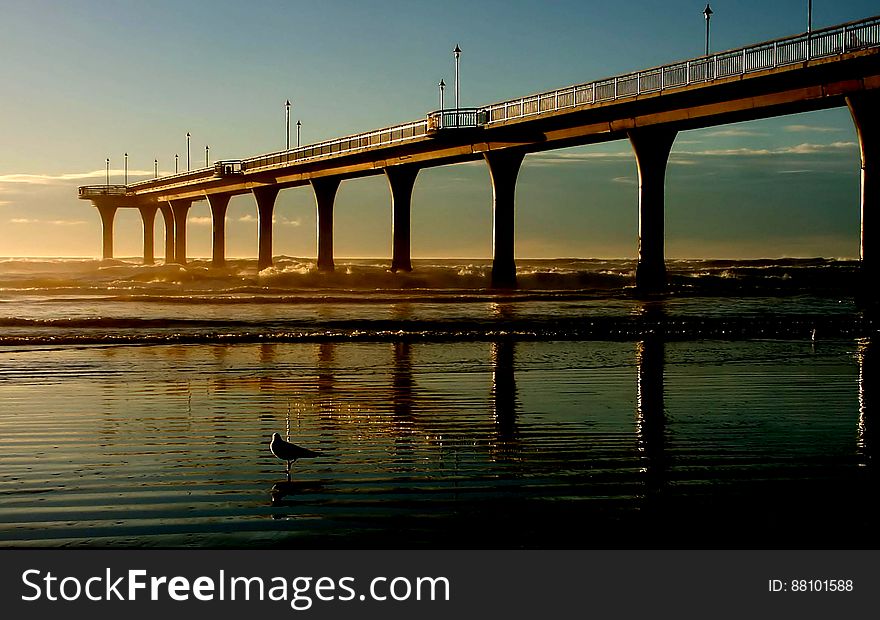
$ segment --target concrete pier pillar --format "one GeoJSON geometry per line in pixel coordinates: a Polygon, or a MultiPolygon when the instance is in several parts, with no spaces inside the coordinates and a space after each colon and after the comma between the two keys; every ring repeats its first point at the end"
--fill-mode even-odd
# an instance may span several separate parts
{"type": "Polygon", "coordinates": [[[488,165],[493,189],[493,262],[491,278],[491,286],[495,288],[512,288],[516,287],[515,244],[514,228],[515,218],[515,192],[517,176],[525,154],[520,151],[504,150],[483,154],[488,165]]]}
{"type": "Polygon", "coordinates": [[[252,190],[257,204],[258,216],[258,269],[261,270],[272,266],[272,242],[274,205],[279,191],[279,187],[267,186],[258,188],[252,190]]]}
{"type": "Polygon", "coordinates": [[[158,209],[157,205],[141,206],[139,209],[142,219],[143,225],[143,264],[147,265],[151,265],[155,263],[154,242],[154,230],[155,216],[158,209]]]}
{"type": "Polygon", "coordinates": [[[212,216],[212,267],[221,268],[225,266],[225,231],[226,213],[231,195],[227,194],[212,194],[207,196],[212,216]]]}
{"type": "Polygon", "coordinates": [[[317,205],[317,266],[320,271],[330,272],[334,271],[333,234],[333,209],[335,198],[340,182],[340,178],[316,178],[311,181],[317,205]]]}
{"type": "Polygon", "coordinates": [[[171,208],[168,204],[159,205],[159,209],[163,217],[165,233],[164,235],[165,255],[165,264],[175,263],[175,247],[174,220],[171,208]]]}
{"type": "Polygon", "coordinates": [[[665,173],[669,156],[677,131],[663,127],[634,129],[629,132],[629,138],[636,157],[639,175],[639,229],[638,262],[636,272],[636,286],[642,293],[662,292],[665,288],[666,276],[664,242],[665,234],[664,228],[665,210],[664,204],[665,190],[665,173]]]}
{"type": "Polygon", "coordinates": [[[404,165],[391,167],[385,169],[392,197],[392,258],[391,271],[412,271],[411,256],[411,206],[412,192],[419,168],[414,166],[404,165]]]}
{"type": "Polygon", "coordinates": [[[861,179],[861,234],[860,253],[862,268],[868,282],[873,282],[880,273],[880,249],[872,247],[880,242],[876,239],[878,223],[876,221],[880,215],[880,113],[880,91],[869,91],[846,98],[857,131],[860,149],[861,179]]]}
{"type": "Polygon", "coordinates": [[[95,205],[99,212],[102,224],[102,260],[113,259],[113,226],[117,207],[105,205],[95,205]]]}
{"type": "Polygon", "coordinates": [[[192,200],[174,200],[169,203],[172,213],[174,221],[174,227],[175,249],[174,254],[176,263],[182,265],[187,264],[186,245],[186,225],[188,212],[192,204],[192,200]]]}

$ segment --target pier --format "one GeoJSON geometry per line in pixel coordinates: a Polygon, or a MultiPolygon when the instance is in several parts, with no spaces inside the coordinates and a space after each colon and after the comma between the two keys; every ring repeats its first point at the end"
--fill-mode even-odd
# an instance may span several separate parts
{"type": "Polygon", "coordinates": [[[225,265],[225,222],[227,206],[232,195],[253,194],[258,218],[258,268],[272,266],[274,204],[280,191],[309,184],[314,192],[317,212],[317,266],[320,271],[333,271],[333,204],[341,181],[384,174],[390,187],[392,239],[391,270],[411,271],[410,225],[413,189],[421,169],[483,159],[489,168],[493,192],[493,263],[491,285],[499,289],[517,286],[514,240],[516,179],[524,158],[531,153],[615,140],[629,140],[635,156],[639,173],[637,287],[644,292],[659,292],[665,288],[665,178],[668,158],[677,134],[687,130],[837,107],[848,107],[857,130],[861,156],[861,262],[866,275],[874,278],[880,270],[880,250],[875,248],[880,195],[880,16],[596,81],[584,83],[475,108],[452,108],[429,112],[424,119],[240,160],[225,160],[197,170],[121,185],[80,186],[79,198],[91,201],[99,213],[103,229],[102,258],[113,258],[113,220],[118,208],[137,208],[144,222],[144,263],[155,262],[153,227],[157,211],[161,212],[165,228],[164,261],[185,264],[187,215],[193,201],[208,200],[213,224],[213,266],[225,265]]]}

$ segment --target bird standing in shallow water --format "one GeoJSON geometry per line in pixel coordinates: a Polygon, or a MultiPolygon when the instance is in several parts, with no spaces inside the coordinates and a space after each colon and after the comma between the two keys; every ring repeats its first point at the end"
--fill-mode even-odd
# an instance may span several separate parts
{"type": "Polygon", "coordinates": [[[291,463],[301,458],[311,458],[321,456],[320,453],[307,449],[286,441],[277,432],[273,434],[269,447],[273,455],[282,460],[287,461],[287,474],[288,482],[290,479],[290,469],[291,463]]]}

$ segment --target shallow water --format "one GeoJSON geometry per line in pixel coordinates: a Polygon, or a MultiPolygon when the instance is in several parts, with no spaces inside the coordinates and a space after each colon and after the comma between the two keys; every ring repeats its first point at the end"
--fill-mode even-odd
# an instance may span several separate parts
{"type": "Polygon", "coordinates": [[[250,546],[506,547],[701,546],[777,542],[783,546],[858,545],[875,542],[870,396],[859,382],[868,345],[848,342],[554,342],[503,341],[492,343],[360,343],[121,346],[6,352],[0,383],[0,458],[0,539],[5,545],[250,546]],[[320,458],[296,463],[288,486],[284,466],[267,451],[271,432],[288,433],[292,441],[322,452],[320,458]]]}
{"type": "MultiPolygon", "coordinates": [[[[91,262],[6,262],[0,271],[0,447],[0,546],[129,546],[449,548],[539,548],[877,547],[877,367],[873,321],[845,287],[819,293],[751,283],[748,296],[714,290],[718,270],[753,277],[759,272],[815,284],[828,269],[848,274],[849,264],[699,264],[672,276],[701,282],[664,300],[639,300],[624,287],[527,289],[505,294],[460,285],[437,289],[324,289],[271,281],[260,291],[219,291],[185,269],[150,293],[118,295],[118,289],[163,270],[120,263],[108,269],[91,262]],[[267,447],[273,431],[322,454],[293,464],[291,481],[267,447]],[[58,289],[45,284],[62,275],[68,282],[58,289]]],[[[533,273],[619,268],[580,264],[538,266],[533,273]]],[[[267,278],[243,267],[246,288],[267,278]]]]}

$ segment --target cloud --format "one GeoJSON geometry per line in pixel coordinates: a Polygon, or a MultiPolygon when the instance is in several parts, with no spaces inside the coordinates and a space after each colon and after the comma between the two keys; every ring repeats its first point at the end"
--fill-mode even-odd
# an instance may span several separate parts
{"type": "Polygon", "coordinates": [[[566,164],[573,164],[590,161],[618,161],[622,159],[634,160],[634,154],[630,151],[620,151],[622,152],[606,153],[601,152],[589,153],[561,153],[547,152],[535,155],[531,155],[525,159],[524,165],[537,166],[544,166],[566,164]]]}
{"type": "Polygon", "coordinates": [[[844,131],[840,128],[817,126],[798,124],[794,124],[792,125],[788,125],[784,127],[784,131],[797,133],[802,132],[828,133],[835,132],[839,132],[844,131]]]}
{"type": "Polygon", "coordinates": [[[59,226],[70,226],[87,224],[87,222],[80,220],[46,220],[23,218],[13,218],[8,221],[13,224],[28,225],[37,224],[59,226]]]}
{"type": "Polygon", "coordinates": [[[208,216],[204,216],[202,217],[189,217],[187,221],[191,224],[198,226],[207,226],[212,225],[212,217],[208,216]]]}
{"type": "Polygon", "coordinates": [[[705,134],[710,137],[755,137],[764,136],[767,134],[748,130],[736,128],[730,128],[728,129],[718,130],[705,134]]]}
{"type": "Polygon", "coordinates": [[[0,206],[5,206],[7,205],[12,204],[11,201],[0,200],[0,206]]]}
{"type": "Polygon", "coordinates": [[[856,142],[835,142],[830,144],[818,144],[806,143],[773,149],[752,149],[748,148],[726,149],[719,149],[689,152],[678,152],[682,154],[693,156],[763,156],[785,154],[793,154],[797,155],[827,153],[838,153],[857,148],[856,142]]]}
{"type": "MultiPolygon", "coordinates": [[[[35,185],[48,185],[70,181],[76,181],[99,178],[104,179],[106,175],[106,170],[102,169],[88,172],[68,173],[55,175],[49,174],[14,174],[0,175],[0,183],[13,183],[35,185]]],[[[128,173],[130,177],[152,175],[154,171],[134,170],[129,169],[128,173]]],[[[124,170],[110,169],[110,175],[118,178],[124,174],[124,170]]]]}
{"type": "Polygon", "coordinates": [[[637,179],[630,177],[613,177],[612,182],[621,184],[630,185],[634,186],[638,184],[637,179]]]}
{"type": "MultiPolygon", "coordinates": [[[[301,225],[301,220],[297,219],[290,219],[283,217],[278,217],[277,215],[273,215],[273,224],[279,224],[297,227],[301,225]]],[[[244,222],[248,223],[253,222],[257,222],[258,220],[257,216],[251,214],[247,214],[238,218],[237,222],[244,222]]],[[[206,219],[210,221],[210,217],[206,219]]]]}

